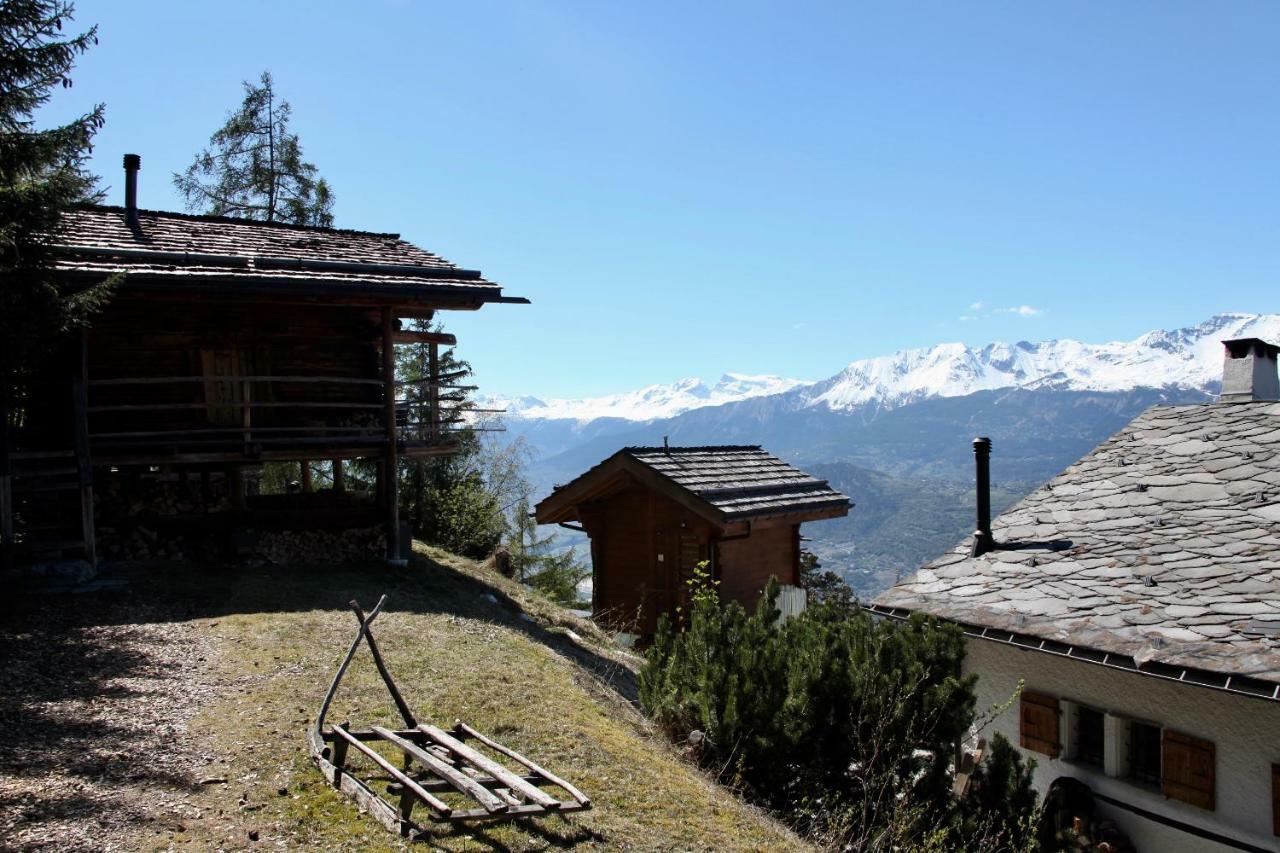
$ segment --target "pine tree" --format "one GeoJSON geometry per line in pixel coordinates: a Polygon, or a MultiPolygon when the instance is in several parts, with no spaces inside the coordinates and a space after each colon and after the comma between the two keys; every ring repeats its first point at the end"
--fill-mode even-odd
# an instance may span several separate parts
{"type": "Polygon", "coordinates": [[[823,570],[817,555],[806,549],[802,549],[800,555],[800,564],[801,586],[807,590],[810,604],[827,604],[850,614],[857,606],[852,589],[840,576],[829,570],[823,570]]]}
{"type": "Polygon", "coordinates": [[[579,586],[592,573],[577,556],[576,549],[557,550],[555,533],[540,537],[537,523],[530,513],[527,494],[518,500],[511,514],[510,529],[507,539],[507,548],[516,579],[532,587],[558,603],[572,607],[582,604],[579,586]]]}
{"type": "MultiPolygon", "coordinates": [[[[464,383],[471,374],[470,364],[458,358],[452,349],[445,349],[438,354],[437,372],[461,386],[457,391],[441,391],[439,397],[448,410],[459,412],[456,422],[443,424],[454,433],[451,437],[458,445],[458,452],[452,455],[401,459],[399,475],[400,507],[412,526],[415,537],[458,554],[475,558],[486,558],[502,540],[508,529],[507,512],[528,489],[522,477],[524,448],[520,445],[501,448],[485,442],[481,433],[468,428],[473,418],[461,415],[474,407],[464,383]]],[[[426,428],[428,388],[413,382],[429,378],[429,344],[417,344],[397,350],[397,378],[412,383],[405,386],[410,410],[408,434],[426,428]]],[[[415,320],[412,327],[421,331],[441,331],[440,325],[415,320]]]]}
{"type": "MultiPolygon", "coordinates": [[[[667,734],[694,746],[697,759],[756,801],[783,814],[804,832],[830,839],[833,849],[882,849],[873,841],[894,836],[910,849],[921,836],[950,832],[958,806],[950,790],[949,759],[954,743],[965,734],[974,718],[974,676],[958,676],[964,651],[964,636],[957,627],[916,616],[905,622],[877,621],[864,611],[820,602],[797,617],[782,622],[775,604],[777,581],[770,581],[753,616],[738,604],[696,590],[680,620],[680,631],[664,614],[639,676],[639,697],[644,708],[667,734]]],[[[980,821],[990,815],[991,806],[980,802],[974,812],[980,821]]]]}
{"type": "Polygon", "coordinates": [[[75,14],[71,3],[46,0],[3,0],[0,4],[0,410],[0,428],[20,427],[32,371],[69,331],[84,326],[107,299],[113,279],[93,288],[72,290],[59,281],[53,270],[54,240],[65,213],[76,204],[97,199],[96,178],[85,168],[93,137],[104,123],[104,106],[100,104],[67,125],[37,130],[33,114],[50,100],[54,89],[72,87],[69,75],[77,58],[97,42],[95,26],[76,36],[63,36],[63,27],[75,14]]]}
{"type": "Polygon", "coordinates": [[[292,109],[288,102],[277,98],[271,73],[264,71],[257,85],[244,81],[245,98],[240,106],[210,138],[210,147],[202,151],[184,173],[172,175],[175,187],[183,194],[188,211],[302,225],[332,227],[334,195],[328,183],[318,176],[317,166],[304,160],[298,135],[289,130],[292,109]]]}

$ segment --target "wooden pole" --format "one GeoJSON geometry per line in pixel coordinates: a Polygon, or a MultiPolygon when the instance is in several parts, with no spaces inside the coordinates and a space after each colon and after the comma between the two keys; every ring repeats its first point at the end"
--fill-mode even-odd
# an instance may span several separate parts
{"type": "Polygon", "coordinates": [[[13,403],[13,378],[10,374],[9,341],[0,341],[0,569],[7,572],[13,565],[13,471],[9,457],[9,420],[12,415],[13,403]]]}
{"type": "Polygon", "coordinates": [[[384,386],[384,416],[387,439],[383,473],[383,483],[385,492],[387,560],[400,561],[398,489],[398,459],[396,413],[395,358],[394,336],[396,331],[391,306],[384,306],[381,311],[382,331],[382,362],[384,386]]]}
{"type": "MultiPolygon", "coordinates": [[[[14,545],[14,509],[12,493],[12,475],[10,455],[11,379],[8,369],[7,358],[0,359],[0,570],[7,571],[12,568],[14,545]]],[[[0,342],[0,349],[8,348],[6,344],[0,342]]]]}
{"type": "Polygon", "coordinates": [[[304,460],[300,462],[300,483],[302,492],[308,494],[313,492],[313,482],[312,473],[309,460],[304,460]]]}
{"type": "Polygon", "coordinates": [[[440,399],[438,378],[439,374],[439,363],[438,344],[432,341],[429,345],[429,374],[431,378],[429,389],[430,400],[429,411],[430,432],[429,441],[434,442],[439,441],[441,424],[440,411],[440,399]]]}
{"type": "Polygon", "coordinates": [[[82,536],[85,559],[91,566],[96,567],[97,560],[92,475],[88,433],[87,408],[87,335],[82,331],[79,337],[78,373],[73,377],[74,445],[80,488],[82,536]]]}
{"type": "Polygon", "coordinates": [[[346,493],[345,472],[344,465],[342,459],[331,459],[332,471],[333,489],[335,493],[346,493]]]}

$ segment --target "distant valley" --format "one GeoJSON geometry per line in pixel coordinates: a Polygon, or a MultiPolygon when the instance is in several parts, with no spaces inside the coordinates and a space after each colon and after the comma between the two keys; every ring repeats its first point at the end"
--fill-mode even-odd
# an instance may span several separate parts
{"type": "Polygon", "coordinates": [[[1223,314],[1185,329],[1149,332],[1133,341],[1101,344],[1061,341],[989,345],[978,349],[950,343],[852,363],[826,380],[816,382],[730,374],[711,386],[694,380],[584,401],[487,400],[507,407],[507,437],[526,439],[536,455],[531,473],[540,496],[627,445],[680,444],[759,444],[846,492],[857,505],[849,517],[806,525],[804,532],[825,566],[841,573],[862,596],[872,595],[972,531],[972,437],[985,434],[993,439],[993,499],[998,511],[1053,476],[1153,404],[1202,403],[1214,398],[1221,369],[1221,340],[1240,337],[1280,340],[1280,315],[1223,314]]]}

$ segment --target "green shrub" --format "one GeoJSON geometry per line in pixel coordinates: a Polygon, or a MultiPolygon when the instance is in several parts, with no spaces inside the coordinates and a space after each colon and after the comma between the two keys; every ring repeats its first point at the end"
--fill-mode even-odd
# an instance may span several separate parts
{"type": "Polygon", "coordinates": [[[831,846],[859,849],[959,844],[990,826],[980,801],[963,814],[951,793],[951,762],[954,749],[974,721],[974,676],[959,676],[965,641],[959,627],[918,616],[901,623],[883,620],[838,601],[816,604],[799,617],[782,622],[773,604],[778,586],[772,580],[754,614],[696,589],[689,607],[680,614],[681,631],[663,617],[639,678],[640,699],[647,712],[671,738],[687,744],[698,761],[754,801],[777,811],[803,832],[831,846]]]}

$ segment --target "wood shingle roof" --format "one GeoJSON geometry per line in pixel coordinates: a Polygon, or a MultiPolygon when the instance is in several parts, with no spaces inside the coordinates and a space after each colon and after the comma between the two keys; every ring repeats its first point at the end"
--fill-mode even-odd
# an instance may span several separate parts
{"type": "Polygon", "coordinates": [[[674,489],[718,524],[794,515],[798,520],[846,515],[852,504],[849,498],[757,446],[734,445],[693,447],[626,447],[567,484],[558,487],[536,508],[540,522],[559,521],[561,513],[613,478],[628,471],[674,489]]]}
{"type": "Polygon", "coordinates": [[[1138,666],[1162,664],[1280,683],[1280,403],[1258,402],[1152,408],[1040,489],[998,517],[993,524],[996,550],[971,558],[967,541],[876,598],[877,607],[925,612],[954,621],[1132,657],[1138,666]]]}
{"type": "Polygon", "coordinates": [[[500,286],[474,271],[464,269],[393,234],[296,226],[213,216],[196,216],[169,212],[139,211],[139,228],[129,227],[124,208],[94,205],[68,212],[55,242],[62,248],[58,265],[63,274],[93,278],[124,271],[129,273],[128,281],[177,286],[205,283],[338,288],[357,294],[373,290],[410,295],[428,292],[479,301],[525,301],[502,297],[500,286]]]}
{"type": "Polygon", "coordinates": [[[718,446],[714,447],[628,447],[623,452],[720,510],[732,521],[767,515],[782,515],[815,510],[850,506],[850,499],[831,488],[826,481],[815,479],[757,446],[718,446]]]}

